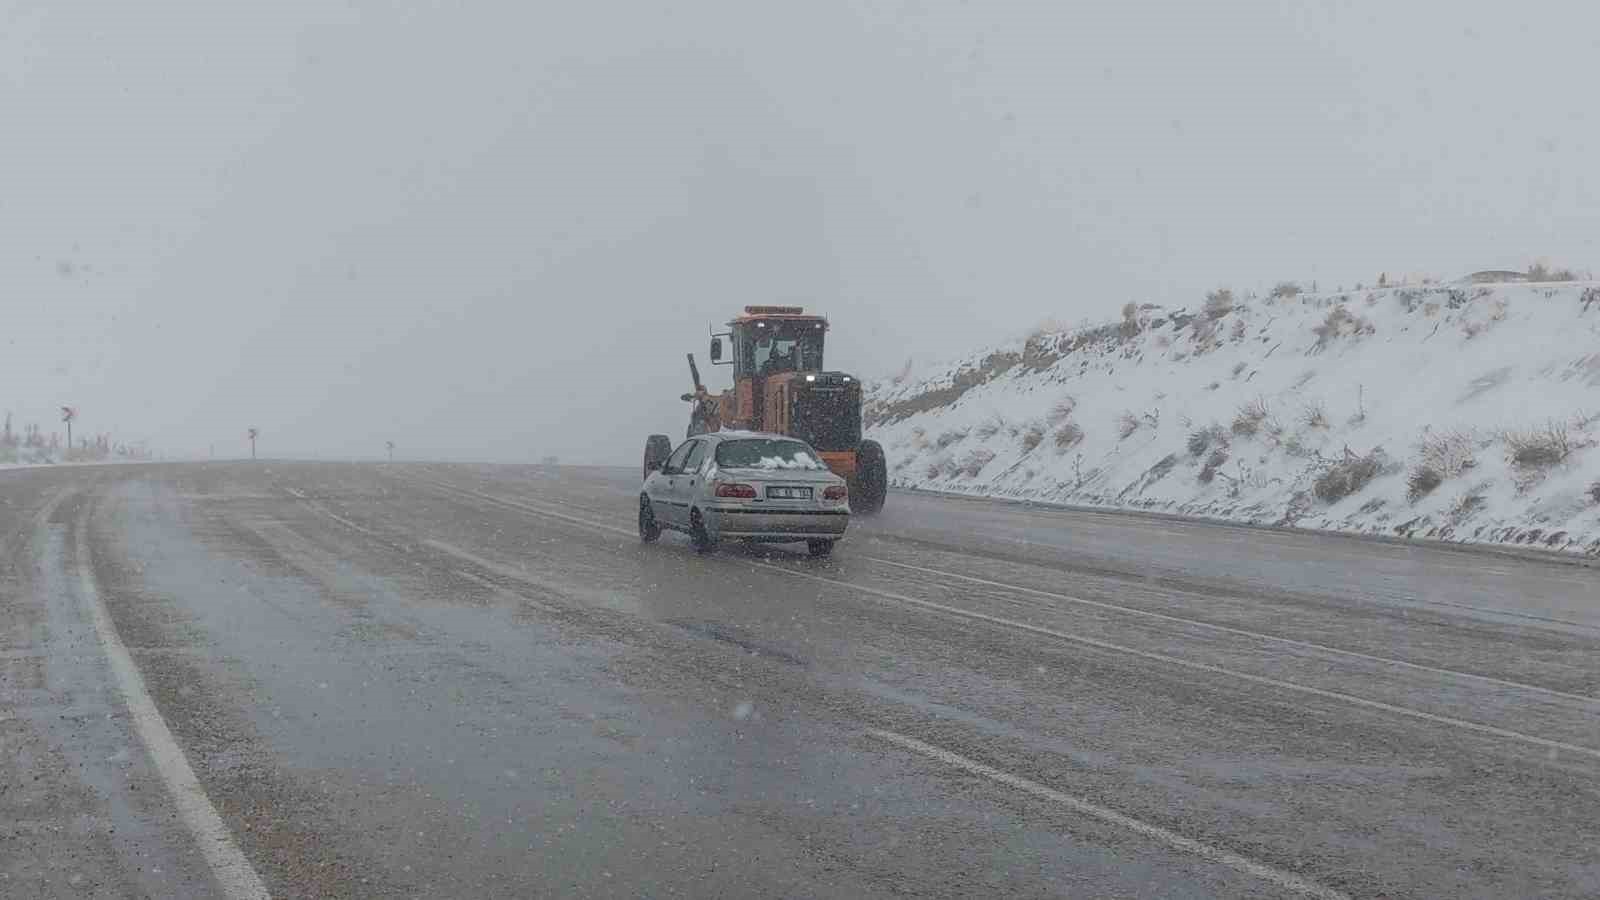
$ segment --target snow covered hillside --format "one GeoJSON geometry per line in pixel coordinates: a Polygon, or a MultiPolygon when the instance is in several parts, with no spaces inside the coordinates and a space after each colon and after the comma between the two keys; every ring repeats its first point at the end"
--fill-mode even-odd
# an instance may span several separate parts
{"type": "Polygon", "coordinates": [[[1325,294],[1298,293],[1287,284],[1266,298],[1236,298],[1218,291],[1193,312],[1128,304],[1120,321],[1065,332],[1046,333],[868,387],[867,435],[884,444],[895,485],[1054,502],[1144,509],[1249,522],[1458,541],[1509,543],[1600,555],[1600,285],[1590,282],[1533,284],[1436,284],[1325,294]]]}

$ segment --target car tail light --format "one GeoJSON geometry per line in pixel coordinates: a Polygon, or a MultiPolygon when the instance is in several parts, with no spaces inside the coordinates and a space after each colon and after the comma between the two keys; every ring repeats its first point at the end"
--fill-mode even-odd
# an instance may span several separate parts
{"type": "Polygon", "coordinates": [[[718,483],[715,489],[715,496],[721,498],[755,499],[757,495],[755,488],[747,484],[733,483],[718,483]]]}
{"type": "Polygon", "coordinates": [[[824,499],[833,500],[843,500],[847,498],[847,487],[844,485],[831,485],[825,488],[822,495],[824,499]]]}

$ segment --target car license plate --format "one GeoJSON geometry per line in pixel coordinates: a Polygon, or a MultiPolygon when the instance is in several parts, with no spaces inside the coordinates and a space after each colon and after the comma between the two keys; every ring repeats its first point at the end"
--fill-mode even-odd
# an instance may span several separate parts
{"type": "Polygon", "coordinates": [[[770,499],[808,500],[812,498],[812,487],[771,486],[767,488],[766,496],[770,499]]]}

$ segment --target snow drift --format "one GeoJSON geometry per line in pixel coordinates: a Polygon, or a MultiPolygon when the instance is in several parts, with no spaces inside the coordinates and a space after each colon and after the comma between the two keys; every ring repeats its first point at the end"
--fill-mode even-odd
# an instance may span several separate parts
{"type": "Polygon", "coordinates": [[[1445,540],[1515,544],[1600,555],[1600,284],[1571,282],[1535,284],[1434,284],[1306,295],[1285,284],[1267,298],[1236,298],[1220,290],[1194,311],[1128,304],[1120,320],[1072,330],[1042,332],[952,364],[925,366],[867,387],[867,434],[884,444],[897,486],[1063,503],[1153,510],[1255,523],[1445,540]]]}

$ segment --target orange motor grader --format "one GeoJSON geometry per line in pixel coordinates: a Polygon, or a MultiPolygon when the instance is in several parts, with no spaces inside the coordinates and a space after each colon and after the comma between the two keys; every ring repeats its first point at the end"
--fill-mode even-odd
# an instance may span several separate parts
{"type": "MultiPolygon", "coordinates": [[[[681,398],[693,404],[687,436],[725,429],[777,433],[799,438],[817,450],[826,466],[848,481],[852,511],[873,514],[883,507],[887,489],[887,467],[882,447],[876,442],[862,439],[862,387],[858,378],[824,368],[824,341],[829,326],[825,317],[805,314],[799,306],[746,306],[743,313],[728,323],[728,332],[713,335],[709,349],[712,364],[733,365],[733,387],[714,395],[703,386],[693,354],[687,355],[695,391],[681,398]]],[[[646,443],[644,466],[646,477],[671,454],[671,439],[664,435],[652,435],[646,443]]]]}

